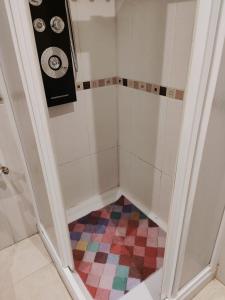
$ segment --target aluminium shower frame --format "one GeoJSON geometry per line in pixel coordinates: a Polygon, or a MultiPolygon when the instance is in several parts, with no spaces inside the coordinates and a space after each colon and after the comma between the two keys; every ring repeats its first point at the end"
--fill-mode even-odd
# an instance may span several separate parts
{"type": "MultiPolygon", "coordinates": [[[[211,261],[207,267],[184,287],[179,290],[179,285],[184,257],[184,253],[190,221],[194,196],[204,144],[219,68],[225,33],[225,5],[223,0],[197,0],[196,19],[189,70],[188,81],[185,94],[185,103],[180,141],[176,178],[170,214],[168,235],[163,273],[162,299],[189,299],[215,275],[222,235],[225,230],[225,218],[224,216],[211,261]],[[210,71],[214,46],[216,54],[210,71]],[[218,21],[220,22],[216,41],[215,43],[218,21]],[[210,73],[209,88],[206,88],[210,73]]],[[[4,0],[6,7],[18,62],[26,96],[44,175],[56,234],[59,254],[54,248],[39,218],[37,218],[40,234],[62,277],[73,298],[82,300],[89,299],[84,286],[77,276],[76,281],[71,271],[74,267],[66,220],[65,210],[56,161],[49,130],[48,114],[38,58],[36,52],[28,1],[24,0],[4,0]]]]}

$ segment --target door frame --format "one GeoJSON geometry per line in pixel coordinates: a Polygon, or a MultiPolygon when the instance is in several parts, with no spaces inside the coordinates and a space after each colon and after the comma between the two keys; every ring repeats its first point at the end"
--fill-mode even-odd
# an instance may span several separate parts
{"type": "Polygon", "coordinates": [[[190,299],[209,281],[214,277],[219,258],[222,236],[225,231],[225,215],[222,221],[210,264],[195,277],[183,287],[179,289],[184,258],[192,211],[199,172],[207,131],[217,80],[223,48],[223,42],[225,34],[225,4],[223,0],[213,1],[200,0],[198,3],[198,8],[195,27],[195,31],[189,73],[189,77],[185,97],[186,101],[184,111],[178,156],[177,169],[169,223],[168,240],[166,249],[162,293],[163,299],[190,299]]]}
{"type": "MultiPolygon", "coordinates": [[[[38,150],[43,173],[46,185],[49,202],[52,215],[59,253],[59,257],[63,268],[69,268],[74,271],[74,265],[66,215],[60,183],[58,169],[55,157],[54,149],[51,140],[49,129],[48,114],[38,58],[34,40],[33,27],[29,11],[29,4],[27,0],[4,0],[16,55],[24,90],[26,95],[27,103],[38,150]]],[[[38,217],[38,225],[41,235],[46,236],[46,241],[51,242],[38,217]]],[[[54,248],[52,244],[48,247],[54,248]]]]}

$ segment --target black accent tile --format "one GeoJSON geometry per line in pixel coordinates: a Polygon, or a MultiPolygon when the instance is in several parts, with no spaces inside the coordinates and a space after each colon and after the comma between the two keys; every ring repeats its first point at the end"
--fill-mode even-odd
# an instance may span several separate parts
{"type": "Polygon", "coordinates": [[[162,86],[160,86],[160,93],[159,94],[163,96],[166,96],[167,90],[167,88],[162,86]]]}
{"type": "Polygon", "coordinates": [[[90,89],[90,81],[85,81],[87,82],[83,82],[83,88],[86,89],[90,89]]]}
{"type": "Polygon", "coordinates": [[[120,77],[118,80],[118,84],[121,85],[122,85],[122,79],[120,77]]]}
{"type": "Polygon", "coordinates": [[[127,86],[128,84],[128,80],[124,78],[123,79],[123,86],[127,86]]]}

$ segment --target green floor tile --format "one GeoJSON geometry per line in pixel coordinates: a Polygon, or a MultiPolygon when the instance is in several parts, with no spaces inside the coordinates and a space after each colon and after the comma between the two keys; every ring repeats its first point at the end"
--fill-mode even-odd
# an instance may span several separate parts
{"type": "Polygon", "coordinates": [[[99,243],[95,242],[91,242],[93,243],[89,243],[88,247],[88,251],[95,252],[97,252],[99,248],[99,243]]]}
{"type": "Polygon", "coordinates": [[[111,218],[114,219],[115,219],[119,220],[121,216],[121,213],[119,212],[112,212],[111,214],[111,218]]]}
{"type": "Polygon", "coordinates": [[[117,267],[116,272],[116,276],[122,278],[128,278],[129,271],[129,267],[120,265],[118,266],[117,267]]]}
{"type": "Polygon", "coordinates": [[[115,277],[113,283],[113,289],[118,290],[125,291],[126,288],[127,278],[115,277]]]}

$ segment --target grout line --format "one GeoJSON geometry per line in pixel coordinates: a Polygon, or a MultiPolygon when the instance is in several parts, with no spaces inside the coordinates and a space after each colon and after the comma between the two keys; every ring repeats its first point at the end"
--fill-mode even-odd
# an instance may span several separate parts
{"type": "Polygon", "coordinates": [[[126,149],[124,146],[119,145],[118,147],[121,151],[126,152],[138,159],[143,162],[147,164],[153,168],[159,171],[159,172],[163,172],[165,173],[162,168],[157,167],[157,166],[152,163],[149,162],[142,158],[138,155],[131,151],[126,149]]]}
{"type": "Polygon", "coordinates": [[[15,286],[20,283],[24,280],[33,275],[37,272],[51,265],[55,268],[54,262],[51,260],[51,261],[47,263],[49,264],[44,265],[28,274],[24,277],[15,282],[13,282],[13,286],[15,286]]]}
{"type": "Polygon", "coordinates": [[[96,156],[103,153],[117,148],[118,146],[116,145],[114,145],[110,147],[99,151],[95,152],[79,157],[78,157],[74,159],[62,162],[59,163],[59,166],[61,166],[71,163],[75,161],[78,161],[89,157],[89,158],[93,156],[96,156]]]}

